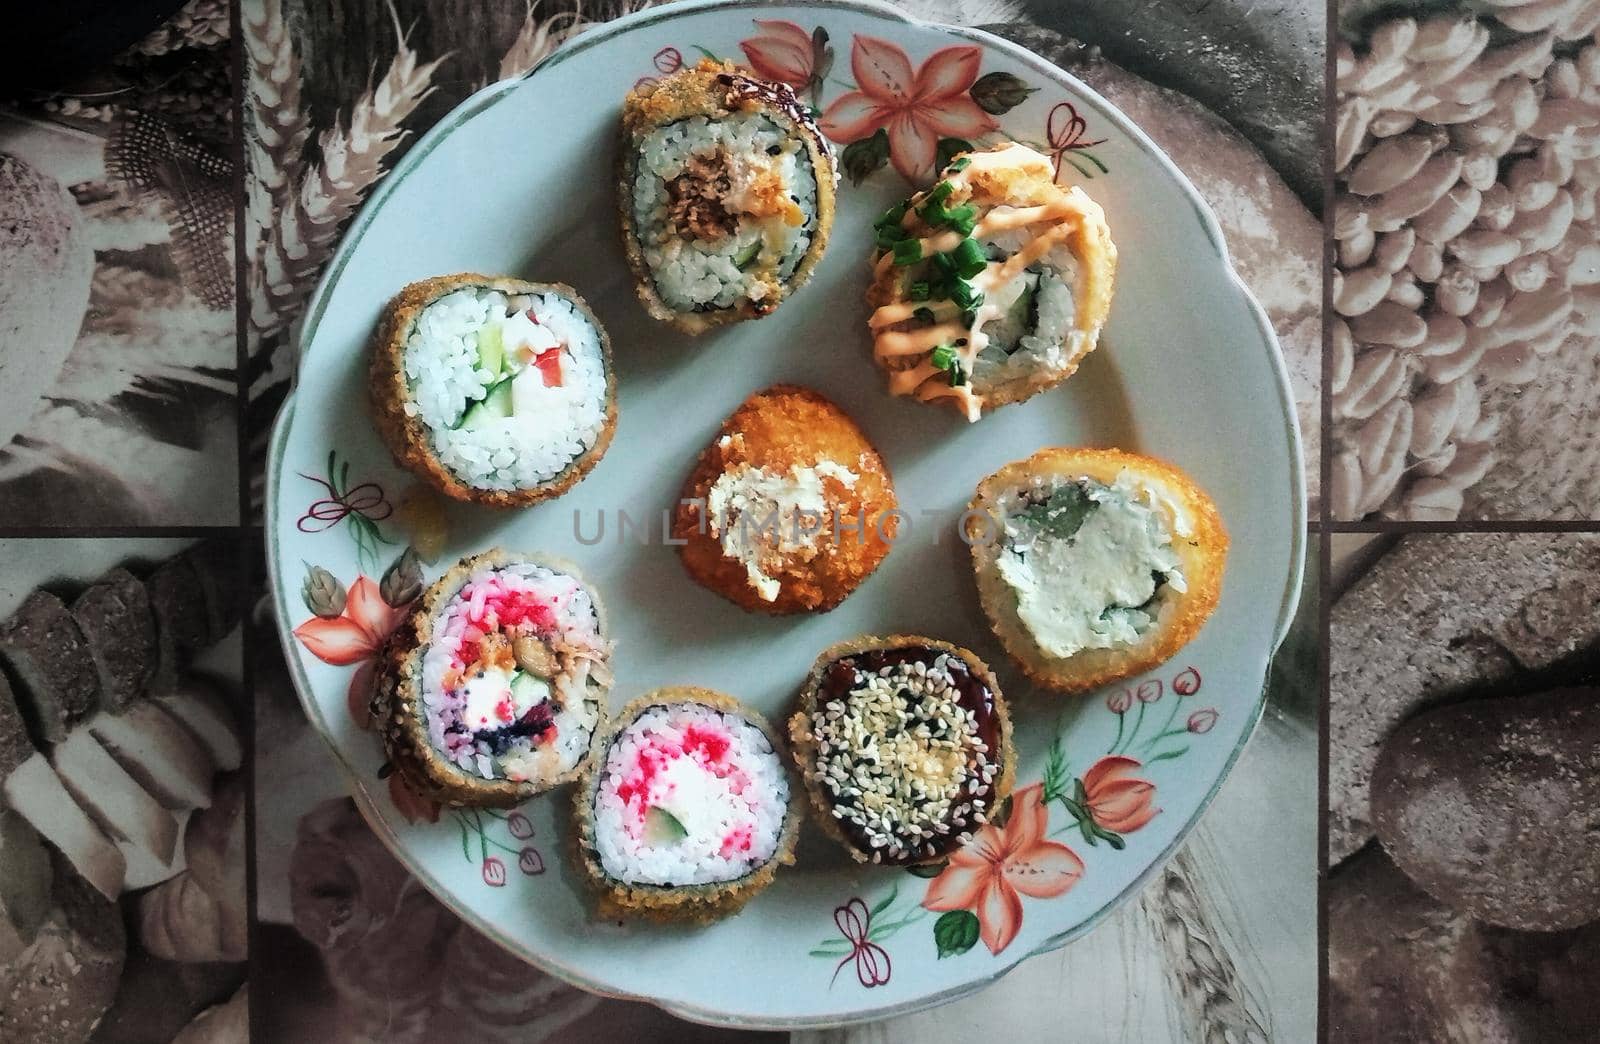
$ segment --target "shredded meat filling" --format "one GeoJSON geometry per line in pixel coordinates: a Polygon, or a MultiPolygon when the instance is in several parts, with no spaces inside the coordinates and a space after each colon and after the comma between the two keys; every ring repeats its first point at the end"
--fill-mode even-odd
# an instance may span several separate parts
{"type": "Polygon", "coordinates": [[[725,157],[719,152],[713,159],[698,155],[690,157],[684,172],[666,183],[669,198],[668,217],[674,230],[700,240],[711,240],[733,234],[738,224],[722,202],[732,188],[726,168],[725,157]]]}

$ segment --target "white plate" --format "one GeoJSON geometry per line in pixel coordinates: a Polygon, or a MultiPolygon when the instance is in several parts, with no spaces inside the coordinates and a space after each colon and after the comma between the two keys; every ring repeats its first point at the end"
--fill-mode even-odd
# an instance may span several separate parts
{"type": "Polygon", "coordinates": [[[1165,860],[1212,797],[1259,716],[1266,665],[1293,613],[1303,558],[1304,502],[1298,438],[1285,372],[1267,320],[1230,269],[1216,220],[1172,163],[1113,107],[1047,61],[980,32],[921,24],[886,6],[861,2],[733,5],[697,2],[651,9],[586,32],[526,79],[483,89],[422,137],[378,189],[347,235],[309,307],[298,387],[273,436],[267,533],[276,612],[296,686],[376,830],[429,889],[478,929],[532,962],[590,990],[653,1001],[690,1020],[769,1027],[819,1026],[912,1011],[977,990],[1022,959],[1079,937],[1165,860]],[[740,915],[704,929],[596,924],[568,864],[569,795],[535,799],[514,815],[446,811],[434,822],[408,820],[380,778],[381,748],[346,709],[352,679],[388,616],[372,587],[405,540],[387,512],[408,486],[371,430],[364,383],[366,340],[385,302],[409,280],[467,270],[569,282],[585,295],[614,337],[621,418],[611,450],[591,476],[560,500],[517,513],[453,508],[447,560],[494,545],[564,554],[580,563],[608,599],[617,640],[615,706],[655,685],[692,683],[731,692],[779,721],[812,658],[829,643],[861,633],[920,632],[970,646],[995,665],[1012,702],[1020,752],[1019,789],[1043,780],[1070,787],[1114,749],[1143,762],[1120,802],[1161,811],[1111,843],[1089,843],[1063,801],[1047,803],[1047,844],[1069,846],[1083,867],[1069,889],[1052,897],[995,895],[981,913],[936,913],[920,906],[930,882],[903,870],[861,869],[820,838],[803,837],[799,861],[740,915]],[[835,60],[820,87],[823,110],[868,79],[883,106],[907,103],[886,86],[902,52],[931,88],[909,104],[923,126],[974,126],[968,83],[996,107],[1020,98],[979,141],[1010,135],[1059,154],[1063,173],[1104,205],[1121,252],[1117,297],[1102,345],[1064,387],[967,425],[952,412],[889,397],[871,359],[862,297],[873,217],[909,189],[891,165],[842,188],[831,248],[812,281],[774,316],[691,341],[650,322],[635,299],[621,252],[611,188],[619,104],[628,87],[706,52],[738,59],[745,41],[769,70],[805,78],[807,58],[793,30],[755,20],[825,28],[835,60]],[[1177,461],[1216,498],[1234,542],[1220,606],[1200,636],[1160,671],[1087,698],[1061,699],[1030,692],[989,635],[953,523],[980,477],[1048,444],[1119,445],[1177,461]],[[814,386],[846,408],[884,453],[912,522],[881,569],[834,613],[785,620],[748,615],[688,580],[659,527],[693,461],[726,415],[751,392],[781,380],[814,386]],[[309,565],[324,567],[352,592],[342,623],[313,624],[300,590],[309,565]],[[649,545],[616,542],[616,511],[650,522],[649,545]],[[295,631],[345,641],[341,665],[317,658],[295,631]],[[575,518],[590,539],[603,512],[611,524],[601,545],[576,540],[575,518]],[[983,925],[1000,950],[971,937],[983,925]]]}

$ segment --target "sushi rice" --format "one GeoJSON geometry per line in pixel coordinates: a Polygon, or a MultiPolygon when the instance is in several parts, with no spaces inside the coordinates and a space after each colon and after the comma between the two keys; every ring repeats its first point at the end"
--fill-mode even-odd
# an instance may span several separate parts
{"type": "Polygon", "coordinates": [[[449,472],[473,488],[487,490],[523,490],[554,480],[596,445],[607,423],[607,377],[601,338],[584,313],[571,301],[554,292],[510,295],[495,289],[465,286],[425,306],[405,342],[403,367],[410,398],[404,405],[405,416],[422,421],[432,453],[449,472]],[[499,417],[494,410],[478,409],[503,382],[509,382],[509,414],[499,417]],[[483,364],[486,355],[504,360],[492,371],[483,364]],[[484,349],[486,339],[499,346],[498,352],[484,349]]]}
{"type": "Polygon", "coordinates": [[[662,301],[676,311],[727,309],[743,299],[762,301],[770,285],[750,261],[762,254],[775,257],[778,281],[790,279],[811,243],[817,222],[817,184],[810,157],[800,140],[763,113],[740,112],[715,121],[698,115],[656,129],[641,142],[632,199],[634,224],[639,231],[643,253],[662,301]],[[674,180],[695,175],[690,164],[696,160],[725,169],[729,186],[721,201],[735,225],[725,234],[710,238],[683,235],[670,217],[674,180]],[[775,175],[785,196],[799,208],[799,222],[780,215],[757,216],[743,202],[755,199],[754,184],[775,175]]]}

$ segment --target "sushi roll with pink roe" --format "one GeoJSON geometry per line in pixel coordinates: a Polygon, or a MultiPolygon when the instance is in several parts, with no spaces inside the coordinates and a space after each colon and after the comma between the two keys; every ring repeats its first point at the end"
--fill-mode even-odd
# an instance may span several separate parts
{"type": "Polygon", "coordinates": [[[497,549],[462,560],[434,584],[391,638],[380,665],[372,710],[393,768],[416,793],[450,805],[508,807],[577,777],[601,721],[611,681],[609,641],[604,611],[597,593],[574,567],[558,560],[497,549]]]}
{"type": "Polygon", "coordinates": [[[651,692],[628,704],[599,743],[576,793],[578,864],[598,899],[602,916],[634,915],[652,919],[708,921],[737,911],[771,882],[779,866],[792,863],[800,812],[799,791],[790,785],[778,736],[761,716],[728,696],[700,688],[670,687],[651,692]]]}

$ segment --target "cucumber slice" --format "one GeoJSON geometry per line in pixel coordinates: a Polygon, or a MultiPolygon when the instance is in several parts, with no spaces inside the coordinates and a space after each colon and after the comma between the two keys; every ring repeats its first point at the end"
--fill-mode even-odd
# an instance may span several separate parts
{"type": "Polygon", "coordinates": [[[646,843],[653,846],[677,844],[688,836],[688,832],[681,822],[669,812],[657,806],[651,806],[645,811],[643,836],[646,843]]]}
{"type": "Polygon", "coordinates": [[[550,687],[548,683],[525,671],[519,671],[512,678],[510,686],[513,696],[519,706],[526,705],[530,707],[546,701],[550,694],[550,687]]]}
{"type": "Polygon", "coordinates": [[[498,376],[504,368],[504,347],[501,329],[498,325],[489,325],[478,330],[477,347],[480,368],[488,371],[491,375],[498,376]]]}
{"type": "Polygon", "coordinates": [[[506,377],[490,387],[485,398],[469,407],[463,415],[460,426],[469,429],[478,428],[494,420],[506,418],[512,415],[512,378],[506,377]]]}
{"type": "Polygon", "coordinates": [[[1013,303],[1006,316],[1007,324],[1018,331],[1019,337],[1032,332],[1037,323],[1037,310],[1036,306],[1039,284],[1039,276],[1030,274],[1025,277],[1025,288],[1013,303]]]}
{"type": "Polygon", "coordinates": [[[759,237],[735,253],[733,261],[737,268],[742,271],[746,270],[756,259],[760,253],[762,246],[762,239],[759,237]]]}

